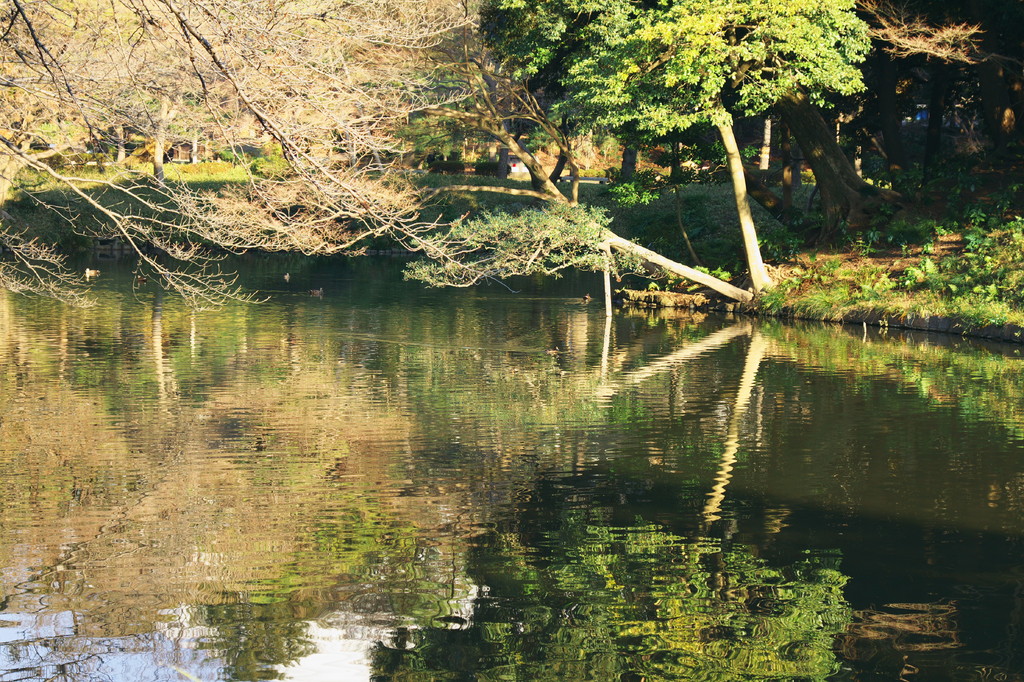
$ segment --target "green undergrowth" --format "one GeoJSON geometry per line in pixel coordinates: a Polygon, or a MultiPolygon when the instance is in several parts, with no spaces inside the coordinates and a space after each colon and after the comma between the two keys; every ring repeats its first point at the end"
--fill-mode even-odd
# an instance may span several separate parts
{"type": "Polygon", "coordinates": [[[789,312],[799,316],[829,320],[840,320],[853,315],[878,314],[900,317],[944,317],[975,328],[993,325],[1024,325],[1024,220],[1013,218],[1000,225],[968,225],[955,232],[950,228],[935,226],[933,232],[934,241],[927,241],[918,248],[866,253],[861,243],[844,252],[825,254],[806,254],[794,264],[782,270],[780,284],[760,298],[761,309],[771,313],[789,312]]]}

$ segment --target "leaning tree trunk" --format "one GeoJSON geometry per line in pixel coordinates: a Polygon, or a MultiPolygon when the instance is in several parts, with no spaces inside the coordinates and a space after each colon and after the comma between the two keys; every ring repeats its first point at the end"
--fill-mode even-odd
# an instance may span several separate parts
{"type": "Polygon", "coordinates": [[[724,145],[733,188],[735,201],[738,212],[746,259],[755,294],[770,287],[773,283],[765,268],[758,245],[757,236],[747,193],[742,159],[731,124],[720,123],[717,127],[724,145]]]}
{"type": "Polygon", "coordinates": [[[560,178],[565,168],[568,158],[564,153],[560,153],[557,159],[555,167],[549,175],[549,180],[556,181],[560,178]]]}
{"type": "Polygon", "coordinates": [[[868,227],[872,218],[884,204],[898,203],[903,198],[899,193],[874,187],[858,176],[853,165],[836,142],[835,134],[804,92],[797,91],[784,96],[778,103],[778,109],[807,159],[815,176],[825,220],[821,236],[824,241],[833,237],[840,226],[845,223],[851,230],[862,230],[868,227]]]}
{"type": "Polygon", "coordinates": [[[649,249],[617,235],[611,231],[605,230],[603,237],[604,244],[618,251],[636,256],[653,265],[661,268],[667,272],[703,285],[728,297],[741,302],[750,302],[753,298],[752,294],[748,291],[741,289],[713,276],[667,258],[649,249]]]}

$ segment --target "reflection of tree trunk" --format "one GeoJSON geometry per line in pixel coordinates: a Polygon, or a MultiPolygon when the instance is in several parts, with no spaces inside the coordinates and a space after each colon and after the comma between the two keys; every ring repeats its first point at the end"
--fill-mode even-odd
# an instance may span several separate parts
{"type": "Polygon", "coordinates": [[[557,159],[556,165],[548,177],[552,181],[556,181],[560,178],[568,160],[566,155],[564,153],[560,153],[557,159]]]}
{"type": "Polygon", "coordinates": [[[731,177],[735,202],[739,216],[740,225],[748,269],[754,291],[758,293],[774,284],[765,268],[759,248],[756,232],[747,194],[742,158],[735,138],[732,126],[728,124],[719,124],[718,129],[724,145],[731,177]]]}
{"type": "Polygon", "coordinates": [[[170,399],[176,392],[174,379],[163,350],[163,328],[162,321],[163,297],[162,292],[157,291],[153,306],[152,323],[151,331],[152,335],[152,347],[154,370],[158,393],[157,398],[160,410],[167,413],[170,409],[170,399]]]}
{"type": "Polygon", "coordinates": [[[611,343],[612,325],[613,316],[606,316],[602,349],[601,364],[601,378],[602,384],[607,378],[611,343]]]}
{"type": "Polygon", "coordinates": [[[749,325],[745,323],[737,323],[708,335],[702,339],[659,359],[640,369],[624,374],[611,383],[601,385],[597,390],[596,394],[599,399],[606,399],[610,398],[627,386],[635,385],[666,371],[673,369],[679,365],[725,345],[737,337],[748,334],[750,330],[749,325]]]}
{"type": "Polygon", "coordinates": [[[714,479],[716,482],[708,497],[703,513],[705,522],[709,524],[720,519],[721,506],[725,499],[726,489],[731,480],[739,445],[739,435],[740,425],[746,414],[758,370],[766,352],[766,341],[756,329],[752,335],[731,416],[725,441],[725,448],[721,457],[719,467],[714,479]]]}
{"type": "Polygon", "coordinates": [[[606,264],[603,269],[604,295],[606,317],[611,317],[613,312],[612,299],[612,290],[610,270],[613,259],[610,246],[606,246],[604,250],[606,257],[606,264]]]}

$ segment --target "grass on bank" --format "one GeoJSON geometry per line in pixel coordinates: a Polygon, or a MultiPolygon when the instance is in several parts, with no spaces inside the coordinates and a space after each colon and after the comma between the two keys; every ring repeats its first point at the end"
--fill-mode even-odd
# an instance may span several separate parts
{"type": "Polygon", "coordinates": [[[865,247],[862,240],[841,251],[802,253],[781,267],[782,279],[777,287],[762,297],[760,304],[767,312],[786,312],[813,319],[840,320],[845,317],[869,314],[882,314],[898,317],[945,317],[975,328],[993,325],[1024,325],[1024,220],[1012,218],[1004,223],[986,228],[968,225],[943,226],[933,225],[931,234],[919,244],[874,249],[865,247]]]}
{"type": "MultiPolygon", "coordinates": [[[[26,230],[26,234],[70,253],[91,249],[93,236],[107,237],[112,231],[109,219],[83,198],[69,191],[64,184],[47,174],[28,169],[19,176],[19,185],[28,191],[15,190],[3,207],[15,221],[14,229],[26,230]]],[[[152,186],[153,167],[151,163],[134,163],[129,165],[83,166],[60,169],[63,174],[78,180],[78,187],[101,205],[114,209],[126,215],[144,215],[149,212],[143,203],[109,187],[108,183],[131,185],[141,198],[156,204],[166,204],[166,198],[152,186]]],[[[220,161],[192,164],[165,164],[165,178],[168,183],[182,183],[195,190],[212,191],[247,181],[249,177],[247,168],[220,161]]],[[[167,206],[164,218],[173,219],[174,206],[167,206]]]]}

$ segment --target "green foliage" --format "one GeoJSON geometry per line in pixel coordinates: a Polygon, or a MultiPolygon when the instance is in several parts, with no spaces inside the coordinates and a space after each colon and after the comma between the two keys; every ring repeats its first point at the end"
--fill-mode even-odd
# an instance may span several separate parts
{"type": "Polygon", "coordinates": [[[797,234],[781,226],[776,229],[766,229],[761,231],[759,242],[763,256],[769,260],[786,260],[797,254],[804,245],[804,240],[797,234]]]}
{"type": "Polygon", "coordinates": [[[438,259],[417,261],[406,270],[406,276],[436,286],[467,286],[485,279],[501,279],[513,276],[541,274],[555,275],[568,268],[588,270],[599,270],[609,265],[600,247],[609,219],[602,209],[581,207],[553,206],[544,210],[530,209],[515,213],[501,212],[485,213],[469,220],[457,222],[446,231],[423,243],[427,253],[438,253],[438,247],[450,256],[438,259]]]}
{"type": "Polygon", "coordinates": [[[263,146],[263,155],[253,160],[250,166],[250,168],[254,175],[269,179],[278,179],[286,177],[291,174],[291,168],[289,163],[284,157],[282,150],[279,144],[273,143],[269,143],[263,146]]]}
{"type": "Polygon", "coordinates": [[[695,266],[697,270],[726,281],[730,281],[733,277],[732,273],[727,270],[720,268],[708,268],[704,266],[695,266]]]}
{"type": "MultiPolygon", "coordinates": [[[[778,311],[785,307],[804,315],[826,319],[836,319],[853,312],[925,317],[936,316],[951,318],[969,327],[1024,323],[1024,271],[1019,267],[1024,260],[1024,220],[1015,219],[994,229],[987,227],[968,227],[963,234],[963,250],[939,258],[928,248],[922,248],[922,256],[891,272],[876,263],[844,265],[838,257],[812,262],[808,268],[795,269],[789,278],[760,300],[766,310],[778,311]]],[[[927,221],[903,226],[887,233],[865,233],[857,245],[864,254],[873,253],[877,244],[894,241],[906,229],[907,240],[921,238],[932,233],[948,233],[947,229],[927,221]]]]}
{"type": "Polygon", "coordinates": [[[617,183],[609,188],[609,193],[619,205],[625,207],[642,206],[650,204],[659,198],[662,190],[666,185],[664,177],[651,169],[638,169],[631,180],[617,183]]]}
{"type": "Polygon", "coordinates": [[[220,160],[233,164],[245,163],[250,160],[248,156],[231,149],[224,149],[216,153],[220,160]]]}
{"type": "Polygon", "coordinates": [[[972,300],[986,302],[1004,301],[1017,306],[1024,306],[1024,269],[1020,268],[1024,260],[1024,220],[1017,219],[992,232],[973,229],[964,234],[965,248],[962,254],[933,263],[930,259],[923,259],[921,269],[913,274],[918,284],[947,294],[954,298],[966,297],[972,300]]]}
{"type": "Polygon", "coordinates": [[[474,164],[474,174],[480,176],[497,177],[500,163],[496,161],[481,161],[474,164]]]}
{"type": "Polygon", "coordinates": [[[587,113],[589,118],[613,125],[631,124],[659,133],[684,129],[696,122],[727,120],[726,105],[733,111],[752,113],[763,111],[784,95],[800,88],[814,95],[826,91],[849,94],[863,87],[857,66],[869,49],[866,25],[855,15],[853,0],[822,3],[817,0],[797,0],[785,3],[766,3],[753,0],[688,0],[651,6],[624,0],[567,0],[539,5],[518,0],[490,0],[484,7],[484,29],[498,53],[523,75],[534,76],[557,65],[565,74],[560,82],[569,89],[573,108],[587,113]]]}

